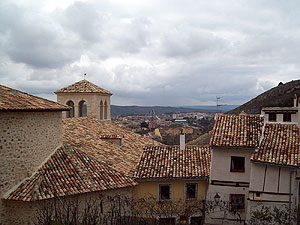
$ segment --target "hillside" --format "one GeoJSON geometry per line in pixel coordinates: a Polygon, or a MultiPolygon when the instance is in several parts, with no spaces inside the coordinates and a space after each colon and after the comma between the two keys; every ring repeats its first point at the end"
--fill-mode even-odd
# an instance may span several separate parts
{"type": "Polygon", "coordinates": [[[178,112],[184,113],[193,112],[212,112],[215,110],[207,110],[190,108],[178,107],[173,107],[153,106],[123,106],[111,105],[111,115],[115,117],[115,116],[119,116],[138,115],[144,115],[149,114],[153,111],[157,114],[175,113],[178,112]]]}
{"type": "Polygon", "coordinates": [[[300,95],[300,80],[294,80],[296,81],[292,81],[285,83],[286,84],[281,83],[276,87],[273,88],[259,95],[253,99],[242,105],[234,109],[227,112],[225,113],[232,114],[238,114],[243,111],[244,111],[249,114],[260,114],[261,110],[262,107],[271,106],[293,106],[293,98],[295,94],[299,97],[300,95]]]}

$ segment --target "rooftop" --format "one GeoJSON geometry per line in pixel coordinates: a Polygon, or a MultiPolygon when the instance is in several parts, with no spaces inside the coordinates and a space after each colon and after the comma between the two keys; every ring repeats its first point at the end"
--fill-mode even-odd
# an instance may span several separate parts
{"type": "Polygon", "coordinates": [[[299,130],[297,126],[293,124],[281,124],[278,123],[274,124],[266,124],[264,131],[264,137],[260,146],[258,152],[254,152],[251,157],[251,160],[257,162],[267,163],[286,166],[290,166],[299,167],[300,165],[299,137],[299,130]]]}
{"type": "Polygon", "coordinates": [[[71,108],[67,106],[42,98],[28,94],[24,92],[1,85],[0,86],[0,111],[63,111],[70,110],[71,108]]]}
{"type": "Polygon", "coordinates": [[[147,145],[161,145],[161,144],[149,138],[146,138],[138,134],[137,134],[126,128],[110,121],[99,121],[99,120],[87,117],[83,117],[79,118],[72,118],[63,120],[63,142],[80,150],[102,162],[104,162],[115,169],[131,176],[138,162],[143,151],[143,147],[147,145]],[[102,139],[104,137],[113,137],[122,138],[122,146],[110,143],[102,139]]]}
{"type": "Polygon", "coordinates": [[[267,112],[282,112],[280,113],[288,112],[292,112],[296,113],[298,111],[298,107],[262,107],[262,111],[267,112]]]}
{"type": "Polygon", "coordinates": [[[51,157],[33,176],[26,180],[14,191],[5,199],[11,200],[28,201],[43,200],[59,196],[59,197],[98,191],[108,190],[116,188],[128,187],[136,185],[135,181],[113,169],[104,163],[97,160],[83,152],[65,145],[57,150],[51,157]]]}
{"type": "Polygon", "coordinates": [[[211,151],[210,147],[206,146],[186,146],[186,150],[180,150],[178,146],[147,146],[144,150],[135,172],[134,177],[138,179],[186,179],[201,178],[208,177],[210,172],[211,155],[211,151]]]}
{"type": "Polygon", "coordinates": [[[58,93],[99,93],[107,95],[112,95],[112,93],[90,82],[84,79],[85,80],[82,80],[73,84],[63,88],[56,91],[55,90],[56,95],[58,93]]]}
{"type": "Polygon", "coordinates": [[[210,141],[210,146],[223,147],[238,147],[253,148],[258,147],[262,131],[262,128],[264,123],[264,119],[259,115],[244,115],[222,114],[218,114],[216,118],[210,141]]]}

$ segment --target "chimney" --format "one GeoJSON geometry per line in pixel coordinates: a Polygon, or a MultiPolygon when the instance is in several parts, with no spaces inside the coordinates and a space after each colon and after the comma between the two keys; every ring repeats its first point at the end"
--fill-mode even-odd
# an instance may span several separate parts
{"type": "Polygon", "coordinates": [[[297,95],[295,93],[294,98],[294,107],[297,107],[297,95]]]}
{"type": "Polygon", "coordinates": [[[112,144],[116,144],[117,145],[122,146],[122,138],[124,138],[124,135],[106,135],[100,134],[99,136],[101,140],[108,142],[112,144]]]}
{"type": "Polygon", "coordinates": [[[183,131],[181,131],[180,138],[180,150],[185,150],[185,133],[184,135],[183,131]]]}

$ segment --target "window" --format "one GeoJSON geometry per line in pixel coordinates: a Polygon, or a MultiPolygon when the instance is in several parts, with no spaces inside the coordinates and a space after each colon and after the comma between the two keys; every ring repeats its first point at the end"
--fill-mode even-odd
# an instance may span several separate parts
{"type": "Polygon", "coordinates": [[[186,183],[185,186],[185,199],[188,200],[197,200],[198,192],[198,184],[196,183],[186,183]]]}
{"type": "Polygon", "coordinates": [[[289,113],[284,113],[283,116],[283,122],[291,122],[291,114],[289,113]]]}
{"type": "Polygon", "coordinates": [[[201,224],[202,220],[202,216],[191,216],[190,219],[190,224],[193,225],[201,225],[202,223],[201,224]]]}
{"type": "Polygon", "coordinates": [[[278,121],[277,120],[277,114],[275,113],[269,113],[269,121],[274,122],[278,121]]]}
{"type": "Polygon", "coordinates": [[[241,194],[230,194],[230,201],[231,209],[233,210],[240,209],[244,209],[245,207],[245,195],[241,194]]]}
{"type": "Polygon", "coordinates": [[[100,106],[100,120],[103,120],[104,116],[104,108],[102,100],[101,99],[100,106]]]}
{"type": "Polygon", "coordinates": [[[107,108],[107,103],[105,100],[104,107],[104,118],[106,121],[107,117],[108,113],[107,114],[108,106],[107,108]]]}
{"type": "Polygon", "coordinates": [[[83,99],[79,104],[79,117],[86,117],[87,115],[87,105],[85,101],[83,99]]]}
{"type": "Polygon", "coordinates": [[[67,118],[71,118],[74,117],[74,105],[73,100],[72,102],[71,100],[66,103],[66,104],[71,107],[73,108],[69,111],[67,111],[67,115],[66,116],[67,118]]]}
{"type": "Polygon", "coordinates": [[[231,158],[231,170],[229,171],[234,172],[245,172],[245,157],[241,157],[233,156],[231,158]]]}
{"type": "Polygon", "coordinates": [[[176,218],[174,217],[169,217],[167,218],[161,218],[157,219],[159,220],[159,225],[175,225],[176,223],[176,218]]]}
{"type": "Polygon", "coordinates": [[[171,200],[171,184],[159,184],[159,200],[162,201],[171,200]]]}

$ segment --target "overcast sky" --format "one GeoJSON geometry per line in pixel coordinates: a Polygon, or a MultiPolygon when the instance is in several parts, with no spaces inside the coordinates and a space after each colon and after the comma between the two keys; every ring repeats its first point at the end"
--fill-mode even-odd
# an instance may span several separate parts
{"type": "Polygon", "coordinates": [[[233,104],[241,104],[282,82],[298,79],[300,74],[300,0],[247,0],[243,1],[235,0],[112,0],[108,1],[38,0],[0,0],[0,84],[1,84],[56,101],[53,91],[83,79],[83,74],[87,73],[86,79],[114,93],[111,104],[124,105],[203,105],[215,104],[216,96],[223,96],[222,103],[233,104]]]}

